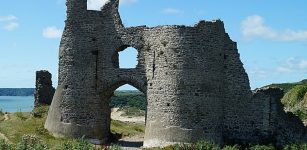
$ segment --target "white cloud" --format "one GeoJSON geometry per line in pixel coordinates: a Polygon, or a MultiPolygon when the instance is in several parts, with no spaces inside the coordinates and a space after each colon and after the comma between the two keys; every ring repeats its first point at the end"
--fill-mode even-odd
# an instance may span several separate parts
{"type": "Polygon", "coordinates": [[[7,16],[0,16],[0,22],[6,21],[10,21],[17,20],[17,19],[18,18],[13,15],[9,15],[7,16]]]}
{"type": "Polygon", "coordinates": [[[167,8],[161,11],[166,14],[174,14],[172,15],[177,14],[181,14],[184,12],[178,9],[172,8],[167,8]]]}
{"type": "Polygon", "coordinates": [[[12,31],[18,28],[19,27],[19,23],[17,21],[17,17],[13,15],[10,15],[6,16],[0,16],[0,22],[2,22],[1,25],[2,29],[9,31],[12,31]]]}
{"type": "Polygon", "coordinates": [[[287,29],[282,31],[278,31],[269,26],[266,25],[263,17],[256,15],[255,15],[247,17],[245,20],[242,21],[241,25],[241,29],[244,39],[249,40],[253,39],[254,38],[260,38],[278,41],[307,41],[307,30],[293,31],[295,30],[287,29]]]}
{"type": "Polygon", "coordinates": [[[275,67],[270,68],[256,67],[248,68],[247,70],[248,74],[255,78],[260,79],[266,78],[274,76],[278,76],[286,74],[303,74],[307,73],[307,59],[295,58],[296,57],[291,57],[287,59],[280,62],[277,62],[279,65],[275,67]]]}
{"type": "Polygon", "coordinates": [[[307,30],[295,31],[288,29],[286,30],[281,34],[280,39],[283,41],[307,41],[307,30]]]}
{"type": "MultiPolygon", "coordinates": [[[[102,8],[106,3],[110,1],[111,0],[88,0],[87,3],[87,9],[90,10],[101,10],[101,6],[102,8]]],[[[119,3],[120,1],[120,5],[127,5],[132,4],[137,2],[139,0],[120,0],[119,3]]]]}
{"type": "Polygon", "coordinates": [[[53,39],[57,38],[61,38],[62,34],[63,31],[60,29],[55,28],[57,27],[48,27],[44,29],[43,32],[43,36],[46,38],[53,38],[53,39]]]}
{"type": "Polygon", "coordinates": [[[307,74],[307,60],[303,59],[301,59],[292,57],[290,58],[289,58],[283,62],[281,64],[276,70],[278,71],[276,72],[283,73],[289,73],[302,72],[306,72],[307,74]]]}
{"type": "Polygon", "coordinates": [[[249,74],[257,78],[265,78],[269,76],[270,74],[270,73],[269,69],[265,69],[256,67],[249,69],[247,69],[248,74],[249,74]]]}
{"type": "Polygon", "coordinates": [[[10,22],[6,24],[5,24],[3,28],[8,31],[12,31],[18,28],[19,26],[19,24],[15,22],[10,22]]]}

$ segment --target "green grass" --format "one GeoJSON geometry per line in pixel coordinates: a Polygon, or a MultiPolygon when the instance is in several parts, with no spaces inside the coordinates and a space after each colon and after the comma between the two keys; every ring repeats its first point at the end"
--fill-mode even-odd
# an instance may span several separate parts
{"type": "Polygon", "coordinates": [[[45,117],[41,118],[36,118],[32,117],[31,113],[23,113],[19,112],[14,114],[10,114],[10,118],[9,120],[0,122],[0,132],[4,134],[9,140],[14,145],[15,145],[20,142],[23,136],[26,135],[36,135],[50,147],[52,147],[55,145],[59,145],[66,141],[70,141],[67,139],[59,139],[55,138],[48,133],[44,128],[45,117]]]}
{"type": "Polygon", "coordinates": [[[145,128],[146,127],[142,124],[127,123],[115,120],[112,120],[111,125],[111,132],[114,134],[119,134],[123,136],[132,136],[137,135],[144,134],[145,128]]]}
{"type": "MultiPolygon", "coordinates": [[[[44,130],[44,124],[47,116],[48,106],[44,106],[34,110],[34,111],[30,113],[16,112],[18,113],[9,114],[9,120],[4,121],[0,121],[0,133],[2,133],[8,138],[10,143],[15,147],[20,143],[25,135],[32,135],[43,141],[43,146],[44,144],[51,149],[56,149],[66,144],[75,145],[79,143],[80,145],[80,141],[66,138],[56,138],[51,135],[45,128],[44,130]]],[[[131,136],[144,133],[144,125],[138,124],[127,123],[119,121],[112,121],[111,129],[113,133],[121,134],[123,136],[131,136]]]]}
{"type": "Polygon", "coordinates": [[[4,116],[5,115],[2,110],[1,108],[0,110],[0,122],[4,120],[5,119],[4,116]]]}
{"type": "Polygon", "coordinates": [[[307,144],[297,145],[288,145],[282,148],[276,148],[275,146],[271,145],[251,145],[247,146],[233,145],[232,146],[228,145],[221,147],[218,145],[210,142],[204,141],[199,141],[199,142],[188,144],[180,144],[172,145],[162,148],[147,148],[144,150],[280,150],[307,150],[307,144]]]}

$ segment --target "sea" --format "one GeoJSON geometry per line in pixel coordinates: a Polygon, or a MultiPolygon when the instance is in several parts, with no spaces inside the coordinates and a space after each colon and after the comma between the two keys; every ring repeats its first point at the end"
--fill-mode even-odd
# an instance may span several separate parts
{"type": "Polygon", "coordinates": [[[31,112],[34,106],[34,96],[0,96],[0,111],[5,112],[11,112],[9,113],[18,112],[31,112]]]}

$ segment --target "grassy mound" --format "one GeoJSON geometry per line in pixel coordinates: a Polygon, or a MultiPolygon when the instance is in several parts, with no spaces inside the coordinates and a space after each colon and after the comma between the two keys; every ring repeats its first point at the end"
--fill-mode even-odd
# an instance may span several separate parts
{"type": "Polygon", "coordinates": [[[292,112],[298,116],[302,120],[306,120],[307,118],[307,79],[296,83],[290,83],[276,84],[272,84],[265,87],[275,87],[283,89],[285,94],[281,101],[284,105],[286,110],[292,112]]]}
{"type": "MultiPolygon", "coordinates": [[[[3,121],[5,120],[0,120],[0,133],[2,133],[8,138],[9,142],[12,146],[16,148],[22,142],[26,139],[40,139],[35,141],[41,141],[37,142],[38,146],[48,147],[48,149],[59,149],[59,147],[67,146],[74,147],[79,144],[87,144],[83,139],[75,140],[67,138],[54,138],[48,131],[44,129],[44,124],[47,116],[48,108],[46,105],[41,107],[37,108],[31,112],[20,112],[9,114],[9,120],[3,121]]],[[[111,130],[113,134],[124,136],[131,136],[144,133],[144,125],[140,124],[136,124],[117,121],[111,121],[111,130]]],[[[0,114],[0,118],[4,115],[0,114]]],[[[2,144],[4,143],[2,140],[2,144]]]]}
{"type": "Polygon", "coordinates": [[[282,102],[285,106],[291,108],[289,107],[294,107],[298,104],[302,102],[304,99],[304,97],[307,92],[307,84],[305,85],[297,85],[295,86],[290,90],[286,93],[282,99],[282,102]]]}

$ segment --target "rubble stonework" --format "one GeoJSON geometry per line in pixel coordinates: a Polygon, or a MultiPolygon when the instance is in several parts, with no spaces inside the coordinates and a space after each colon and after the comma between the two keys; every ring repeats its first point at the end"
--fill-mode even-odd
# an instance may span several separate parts
{"type": "Polygon", "coordinates": [[[36,72],[36,87],[34,95],[35,96],[35,100],[34,104],[36,108],[37,106],[41,105],[50,105],[52,101],[53,96],[55,92],[55,90],[52,85],[52,76],[48,71],[42,70],[36,72]]]}
{"type": "Polygon", "coordinates": [[[187,143],[205,139],[221,144],[234,142],[247,143],[262,143],[264,139],[269,140],[274,139],[276,143],[287,143],[286,138],[291,138],[290,142],[301,142],[307,140],[306,131],[301,122],[297,122],[297,117],[290,117],[283,112],[283,107],[280,105],[278,91],[259,91],[253,94],[250,88],[248,76],[243,67],[238,51],[236,42],[233,42],[225,31],[223,22],[219,20],[211,21],[201,21],[194,26],[164,26],[150,27],[142,26],[125,28],[122,23],[118,11],[119,0],[112,0],[105,5],[100,12],[87,10],[87,0],[67,0],[67,15],[66,26],[63,34],[59,52],[59,79],[58,86],[49,111],[45,127],[56,136],[82,137],[83,135],[94,142],[102,143],[107,142],[110,136],[110,115],[111,111],[109,107],[110,99],[116,89],[125,84],[130,84],[146,94],[148,103],[144,147],[154,147],[177,143],[187,143]],[[118,63],[118,53],[128,47],[135,47],[138,51],[138,65],[132,69],[120,69],[118,63]]]}

